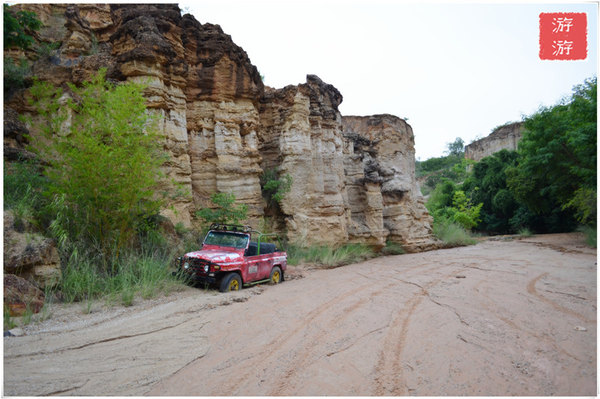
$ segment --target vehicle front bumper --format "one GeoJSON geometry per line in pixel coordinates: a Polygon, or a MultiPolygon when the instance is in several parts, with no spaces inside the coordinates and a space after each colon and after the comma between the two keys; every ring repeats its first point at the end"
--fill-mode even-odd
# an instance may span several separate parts
{"type": "MultiPolygon", "coordinates": [[[[191,281],[199,283],[203,283],[214,284],[218,282],[219,280],[217,276],[215,275],[212,276],[208,274],[203,274],[193,273],[183,272],[183,275],[190,279],[191,281]]],[[[213,274],[215,273],[211,273],[209,274],[213,274]]]]}

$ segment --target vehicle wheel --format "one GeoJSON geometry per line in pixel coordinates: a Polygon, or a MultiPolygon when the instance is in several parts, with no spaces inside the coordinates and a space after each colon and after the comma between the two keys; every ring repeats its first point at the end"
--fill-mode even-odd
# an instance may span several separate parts
{"type": "Polygon", "coordinates": [[[272,284],[276,284],[280,283],[283,279],[283,275],[281,270],[280,267],[276,266],[272,269],[270,276],[270,283],[272,284]]]}
{"type": "Polygon", "coordinates": [[[231,272],[222,279],[219,290],[222,292],[237,291],[242,288],[242,284],[241,277],[236,273],[231,272]]]}

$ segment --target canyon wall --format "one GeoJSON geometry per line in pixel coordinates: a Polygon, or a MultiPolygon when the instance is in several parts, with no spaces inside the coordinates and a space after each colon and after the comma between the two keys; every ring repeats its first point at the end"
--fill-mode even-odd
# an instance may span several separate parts
{"type": "Polygon", "coordinates": [[[325,84],[315,75],[307,75],[307,83],[296,86],[288,86],[279,90],[267,89],[261,103],[261,125],[260,144],[264,170],[277,169],[280,175],[289,174],[292,178],[291,190],[281,202],[280,206],[288,236],[302,242],[333,244],[347,242],[347,208],[345,198],[345,184],[343,156],[343,138],[341,128],[341,116],[338,107],[342,100],[341,93],[331,85],[325,84]]]}
{"type": "MultiPolygon", "coordinates": [[[[189,14],[183,16],[175,4],[138,5],[113,4],[107,5],[82,4],[74,5],[39,4],[18,6],[36,12],[45,25],[35,39],[40,43],[59,43],[46,57],[33,52],[7,51],[5,57],[27,56],[33,64],[32,73],[40,79],[65,87],[67,82],[82,83],[103,66],[110,80],[144,82],[149,112],[159,115],[161,139],[170,159],[164,166],[167,178],[164,184],[167,191],[173,193],[162,214],[172,221],[188,227],[199,226],[194,214],[199,208],[212,206],[209,196],[216,192],[230,192],[249,207],[248,222],[256,226],[267,217],[273,227],[295,241],[307,244],[340,244],[348,242],[364,242],[380,247],[388,240],[400,243],[409,251],[425,250],[438,245],[431,232],[431,220],[425,208],[414,178],[414,139],[411,127],[399,118],[389,115],[365,117],[342,117],[338,108],[343,99],[340,92],[314,75],[308,75],[306,83],[275,89],[264,86],[258,71],[245,52],[217,25],[201,24],[189,14]],[[289,193],[277,204],[268,203],[263,195],[260,178],[265,171],[275,171],[279,176],[290,175],[293,182],[289,193]]],[[[5,91],[5,113],[36,116],[26,100],[26,90],[5,91]]],[[[5,130],[5,145],[17,150],[24,145],[15,138],[7,140],[5,130]]],[[[28,126],[35,140],[35,128],[28,126]]]]}
{"type": "Polygon", "coordinates": [[[419,251],[431,248],[436,243],[432,238],[432,219],[425,207],[423,197],[417,185],[415,175],[415,162],[414,139],[412,128],[404,120],[392,115],[343,116],[343,131],[347,142],[345,148],[346,183],[351,216],[349,226],[350,239],[374,244],[386,240],[401,243],[407,251],[419,251]]]}
{"type": "Polygon", "coordinates": [[[465,158],[477,161],[503,149],[516,151],[518,147],[518,143],[522,137],[523,127],[522,121],[504,125],[497,128],[489,135],[466,146],[465,149],[465,158]]]}

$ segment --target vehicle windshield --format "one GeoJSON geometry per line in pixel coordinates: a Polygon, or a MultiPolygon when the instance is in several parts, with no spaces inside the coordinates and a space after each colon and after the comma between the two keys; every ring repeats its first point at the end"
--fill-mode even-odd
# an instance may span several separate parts
{"type": "Polygon", "coordinates": [[[246,248],[249,238],[247,235],[228,232],[220,232],[210,231],[207,235],[204,241],[204,244],[209,245],[215,245],[231,247],[237,248],[239,249],[246,248]]]}

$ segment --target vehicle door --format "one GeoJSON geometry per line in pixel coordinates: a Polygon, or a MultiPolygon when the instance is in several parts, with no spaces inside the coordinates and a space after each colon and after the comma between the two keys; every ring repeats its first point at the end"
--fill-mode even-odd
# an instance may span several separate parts
{"type": "Polygon", "coordinates": [[[262,267],[261,266],[261,256],[253,255],[255,256],[248,256],[245,258],[246,266],[246,282],[251,282],[256,281],[262,279],[261,274],[262,267]]]}
{"type": "Polygon", "coordinates": [[[257,256],[258,259],[259,257],[258,266],[258,274],[260,279],[266,279],[270,277],[271,268],[272,262],[272,254],[262,254],[257,256]]]}

